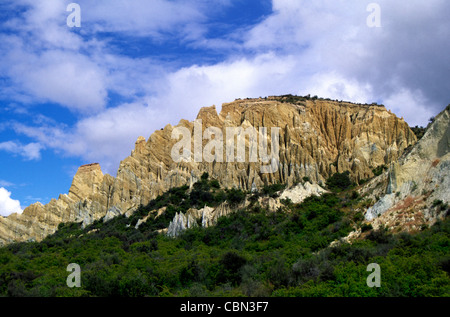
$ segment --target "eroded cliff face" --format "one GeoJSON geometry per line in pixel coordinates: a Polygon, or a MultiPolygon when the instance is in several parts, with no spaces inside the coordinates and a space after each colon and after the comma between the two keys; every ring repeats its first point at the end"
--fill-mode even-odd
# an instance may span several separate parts
{"type": "Polygon", "coordinates": [[[361,192],[377,202],[365,212],[365,219],[375,227],[386,226],[394,232],[399,231],[419,231],[423,225],[431,225],[446,216],[449,210],[448,205],[450,197],[450,105],[437,116],[420,141],[396,161],[391,163],[388,170],[378,177],[374,179],[362,188],[361,192]]]}
{"type": "Polygon", "coordinates": [[[281,97],[239,100],[222,105],[221,113],[217,113],[215,106],[202,108],[195,122],[181,120],[176,127],[168,125],[163,129],[154,132],[149,138],[139,137],[131,154],[121,162],[116,177],[103,173],[98,163],[80,167],[74,178],[68,194],[53,200],[45,206],[39,203],[34,204],[25,209],[22,215],[14,214],[6,218],[0,218],[0,245],[14,241],[41,240],[56,230],[59,223],[73,221],[82,222],[86,225],[107,215],[130,214],[139,207],[173,187],[194,184],[205,171],[227,188],[238,187],[249,191],[267,184],[282,182],[290,186],[306,177],[313,183],[323,185],[326,179],[335,172],[351,171],[352,178],[356,181],[373,176],[372,169],[380,165],[388,165],[395,161],[407,147],[416,143],[416,137],[405,122],[382,106],[374,105],[362,105],[324,100],[305,100],[289,103],[281,97]],[[267,146],[269,155],[272,148],[271,128],[279,128],[279,154],[274,173],[262,173],[261,166],[267,166],[259,142],[265,139],[260,132],[261,127],[267,128],[267,146]],[[191,136],[191,160],[178,162],[174,160],[172,150],[182,137],[172,138],[173,131],[185,127],[191,136]],[[234,154],[226,150],[231,141],[227,134],[227,128],[240,128],[248,130],[254,128],[258,133],[251,138],[245,138],[245,158],[237,149],[238,141],[236,137],[234,154]],[[207,134],[209,126],[222,131],[223,137],[218,144],[223,143],[222,154],[219,145],[211,149],[211,140],[220,140],[207,134]],[[199,148],[208,151],[217,159],[213,162],[208,162],[205,154],[201,160],[194,160],[194,151],[199,148]],[[195,133],[200,127],[203,140],[196,139],[195,133]]]}

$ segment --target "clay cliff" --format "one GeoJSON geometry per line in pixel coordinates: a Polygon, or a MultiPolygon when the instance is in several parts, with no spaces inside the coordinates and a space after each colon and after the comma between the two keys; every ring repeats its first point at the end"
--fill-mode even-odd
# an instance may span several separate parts
{"type": "Polygon", "coordinates": [[[205,171],[225,187],[237,187],[250,191],[267,184],[282,182],[290,187],[306,177],[313,183],[323,185],[328,177],[336,172],[351,171],[351,176],[356,182],[373,176],[373,168],[383,165],[390,165],[398,159],[406,149],[416,143],[417,139],[404,120],[394,115],[382,105],[365,105],[309,98],[294,98],[285,96],[254,99],[238,100],[223,105],[219,114],[215,106],[203,108],[199,111],[196,122],[181,120],[177,126],[168,125],[152,134],[149,138],[139,137],[131,154],[121,162],[116,177],[103,173],[99,164],[84,165],[78,169],[68,193],[50,201],[47,205],[37,203],[27,207],[21,215],[14,214],[6,218],[0,216],[0,245],[16,241],[40,240],[55,231],[61,222],[82,222],[85,226],[102,217],[110,218],[120,214],[130,214],[139,207],[171,188],[187,184],[192,186],[205,171]],[[177,152],[185,155],[185,159],[175,160],[173,149],[183,141],[185,146],[190,145],[187,152],[177,152]],[[276,160],[266,160],[265,154],[276,153],[274,145],[279,145],[276,160]],[[245,153],[239,152],[239,137],[244,135],[245,153]],[[227,128],[243,128],[235,133],[239,136],[229,135],[227,128]],[[266,153],[261,148],[260,141],[267,140],[266,153]],[[182,138],[180,132],[189,132],[190,140],[182,138]],[[279,128],[279,135],[271,135],[272,128],[279,128]],[[263,171],[264,167],[273,167],[269,173],[263,171]],[[267,133],[259,128],[267,128],[267,133]],[[231,152],[227,148],[236,149],[231,152]]]}
{"type": "Polygon", "coordinates": [[[391,163],[389,167],[383,174],[369,182],[361,189],[361,193],[366,195],[376,203],[365,212],[365,219],[372,224],[374,228],[385,226],[394,232],[399,231],[417,231],[426,226],[430,226],[447,215],[449,211],[448,203],[450,198],[450,105],[440,113],[430,125],[424,135],[414,147],[404,153],[398,160],[391,163]]]}

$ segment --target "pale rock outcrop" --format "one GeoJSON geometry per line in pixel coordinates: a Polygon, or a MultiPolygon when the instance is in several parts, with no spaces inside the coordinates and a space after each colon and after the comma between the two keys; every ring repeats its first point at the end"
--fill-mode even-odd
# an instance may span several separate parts
{"type": "Polygon", "coordinates": [[[224,202],[216,208],[215,209],[208,207],[203,208],[201,211],[202,222],[202,226],[205,227],[213,226],[218,223],[217,222],[220,217],[227,216],[232,212],[232,210],[229,206],[228,203],[224,202]]]}
{"type": "Polygon", "coordinates": [[[395,204],[395,194],[387,194],[380,199],[372,206],[368,208],[365,215],[365,219],[368,221],[372,221],[378,217],[395,204]]]}
{"type": "Polygon", "coordinates": [[[198,226],[197,222],[201,220],[201,226],[205,228],[216,225],[220,217],[224,217],[228,215],[233,212],[233,209],[229,207],[228,203],[225,202],[214,208],[207,206],[203,208],[199,209],[192,208],[187,211],[186,214],[181,213],[177,213],[174,217],[168,228],[167,227],[166,235],[170,237],[175,237],[179,236],[182,232],[190,228],[196,227],[198,226]]]}
{"type": "Polygon", "coordinates": [[[313,195],[320,196],[324,193],[329,192],[320,186],[316,184],[312,184],[309,182],[305,182],[304,184],[300,183],[293,187],[288,189],[284,190],[280,196],[279,195],[280,200],[286,199],[290,199],[294,203],[301,203],[305,199],[313,195]]]}
{"type": "Polygon", "coordinates": [[[82,222],[84,226],[106,215],[107,203],[102,187],[107,184],[109,178],[104,176],[101,170],[100,165],[95,163],[81,166],[74,177],[73,181],[68,194],[60,195],[58,199],[52,199],[48,204],[44,205],[39,202],[31,205],[25,209],[21,215],[13,214],[8,217],[0,219],[0,245],[9,243],[15,241],[40,241],[48,235],[54,233],[60,223],[67,222],[82,222]]]}
{"type": "Polygon", "coordinates": [[[176,237],[180,235],[181,233],[190,228],[197,227],[198,225],[195,219],[190,215],[186,215],[182,213],[176,213],[176,214],[173,220],[169,225],[166,235],[170,237],[176,237]]]}
{"type": "Polygon", "coordinates": [[[122,214],[121,210],[118,208],[114,206],[109,209],[108,210],[106,214],[103,219],[103,221],[104,223],[109,221],[118,216],[122,214]]]}
{"type": "Polygon", "coordinates": [[[141,224],[145,223],[148,219],[149,216],[145,216],[144,218],[140,219],[139,218],[135,226],[135,229],[138,229],[139,228],[141,224]]]}
{"type": "MultiPolygon", "coordinates": [[[[167,230],[167,235],[171,237],[176,237],[185,230],[196,225],[189,225],[189,219],[191,219],[191,224],[201,219],[201,226],[206,228],[217,224],[219,218],[227,216],[237,209],[246,207],[251,203],[247,200],[238,206],[230,207],[227,201],[214,208],[205,205],[204,208],[198,209],[192,208],[187,211],[185,215],[181,213],[176,215],[167,230]]],[[[319,196],[326,192],[328,192],[316,184],[312,184],[307,182],[304,184],[298,184],[291,188],[280,191],[280,195],[276,198],[270,197],[259,197],[258,202],[261,206],[265,206],[268,211],[275,212],[283,207],[282,200],[288,198],[294,203],[300,203],[305,199],[313,195],[319,196]]],[[[139,220],[137,224],[141,224],[139,220]]]]}
{"type": "Polygon", "coordinates": [[[426,133],[418,143],[408,151],[397,161],[390,164],[389,169],[362,188],[361,193],[375,201],[380,198],[372,207],[368,208],[365,214],[366,221],[372,222],[373,227],[385,226],[396,231],[405,230],[410,231],[419,230],[422,225],[432,225],[436,220],[441,219],[448,213],[448,205],[450,198],[450,104],[444,111],[439,114],[428,128],[426,133]]]}
{"type": "Polygon", "coordinates": [[[141,224],[145,223],[152,214],[156,213],[155,218],[155,219],[162,215],[165,211],[166,211],[167,207],[163,207],[157,210],[153,210],[149,212],[147,216],[143,217],[142,219],[138,219],[138,220],[135,226],[135,229],[137,229],[139,228],[141,224]]]}
{"type": "MultiPolygon", "coordinates": [[[[307,177],[314,183],[321,185],[332,173],[350,170],[352,178],[357,181],[373,176],[372,168],[382,165],[389,165],[399,157],[406,148],[416,142],[416,137],[405,122],[379,105],[362,105],[326,100],[305,100],[288,104],[285,97],[269,97],[265,99],[246,99],[223,104],[219,114],[214,106],[200,109],[196,122],[181,120],[177,126],[167,125],[161,130],[155,131],[149,138],[139,137],[131,154],[121,162],[116,177],[102,173],[99,163],[81,166],[73,179],[68,195],[63,195],[45,205],[37,203],[26,208],[23,213],[0,218],[0,244],[6,244],[14,241],[41,240],[55,231],[61,222],[82,222],[84,227],[96,220],[118,211],[129,216],[141,205],[145,205],[171,188],[186,185],[192,186],[205,171],[227,188],[237,187],[247,191],[254,191],[266,184],[286,183],[289,187],[307,177]],[[223,132],[223,162],[219,161],[220,149],[211,152],[216,158],[215,162],[201,161],[176,162],[172,157],[172,149],[179,139],[172,138],[173,129],[185,127],[193,135],[196,126],[203,132],[210,127],[216,127],[223,132]],[[279,159],[274,173],[261,173],[261,167],[266,165],[256,143],[251,142],[250,138],[245,138],[245,162],[229,162],[232,154],[226,151],[226,146],[231,140],[226,138],[227,127],[256,129],[258,142],[263,138],[258,128],[267,127],[267,137],[268,155],[271,151],[272,141],[270,134],[271,128],[279,128],[279,159]],[[249,152],[257,156],[256,162],[251,162],[249,152]]],[[[210,141],[207,137],[202,140],[201,149],[205,148],[210,141]]],[[[234,155],[238,157],[244,155],[235,151],[234,155]]],[[[195,137],[191,141],[193,153],[195,137]]],[[[440,154],[445,146],[441,145],[440,154]]]]}

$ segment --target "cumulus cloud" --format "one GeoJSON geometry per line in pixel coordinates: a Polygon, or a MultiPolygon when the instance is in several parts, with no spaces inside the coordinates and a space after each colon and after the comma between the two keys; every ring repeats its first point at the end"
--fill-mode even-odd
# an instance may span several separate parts
{"type": "Polygon", "coordinates": [[[208,66],[193,65],[168,74],[159,82],[159,94],[131,103],[122,104],[116,107],[107,109],[99,114],[79,120],[73,128],[52,123],[33,127],[18,123],[13,126],[16,132],[37,139],[39,143],[72,156],[81,157],[89,161],[100,161],[104,170],[113,174],[117,169],[119,161],[130,154],[137,136],[141,135],[148,138],[152,132],[163,127],[168,123],[175,125],[182,117],[193,121],[201,107],[215,104],[219,110],[222,103],[239,98],[286,94],[292,92],[305,94],[311,92],[321,95],[332,93],[340,99],[357,101],[365,99],[364,88],[355,83],[346,81],[334,74],[325,74],[307,79],[297,70],[307,67],[294,56],[279,56],[274,53],[260,54],[254,58],[242,58],[208,66]],[[324,90],[323,85],[325,81],[328,90],[324,90]]]}
{"type": "Polygon", "coordinates": [[[161,91],[158,97],[162,103],[165,100],[178,109],[177,114],[184,115],[189,119],[194,119],[200,107],[215,105],[220,107],[222,102],[229,102],[237,98],[256,97],[274,94],[287,93],[298,87],[298,83],[289,82],[288,78],[292,76],[292,69],[296,67],[296,62],[292,57],[286,56],[279,58],[274,53],[269,53],[250,58],[245,57],[212,65],[203,66],[195,65],[181,69],[167,76],[167,89],[161,91]]]}
{"type": "Polygon", "coordinates": [[[0,215],[6,217],[13,213],[16,213],[21,214],[23,210],[22,209],[18,200],[15,200],[11,198],[11,192],[2,187],[0,187],[0,215]]]}
{"type": "Polygon", "coordinates": [[[10,61],[13,66],[9,67],[8,72],[13,79],[15,84],[21,87],[25,94],[33,96],[33,100],[37,101],[57,103],[75,111],[83,111],[84,113],[97,112],[105,106],[107,93],[106,90],[103,70],[83,55],[54,50],[55,51],[47,51],[39,55],[22,52],[11,52],[6,58],[10,61]]]}
{"type": "Polygon", "coordinates": [[[56,1],[35,1],[22,0],[15,3],[10,10],[25,11],[1,24],[4,29],[10,31],[1,34],[0,39],[3,44],[0,48],[0,70],[9,81],[3,84],[8,93],[4,95],[13,96],[16,100],[27,103],[50,102],[66,107],[74,111],[94,112],[100,110],[105,106],[107,95],[104,78],[108,75],[82,51],[94,47],[87,43],[78,35],[72,32],[60,21],[65,21],[65,9],[64,2],[56,1]]]}
{"type": "Polygon", "coordinates": [[[148,57],[134,58],[126,56],[128,50],[123,46],[124,52],[117,52],[118,45],[110,43],[116,35],[126,38],[143,40],[159,44],[169,41],[192,41],[203,36],[207,27],[203,25],[210,13],[230,4],[230,0],[216,0],[211,10],[211,1],[200,0],[190,1],[151,1],[137,0],[130,3],[116,0],[102,1],[78,1],[82,9],[83,28],[74,31],[65,24],[68,13],[66,7],[70,1],[61,1],[45,0],[37,2],[28,0],[21,0],[4,4],[9,11],[22,12],[0,23],[8,32],[0,34],[0,40],[4,44],[0,48],[0,70],[8,80],[3,83],[3,96],[9,96],[18,101],[27,103],[46,102],[65,107],[82,116],[96,115],[109,106],[109,94],[115,94],[130,100],[154,93],[153,83],[171,68],[167,62],[163,66],[157,58],[148,57]]]}
{"type": "Polygon", "coordinates": [[[13,154],[22,156],[25,160],[37,160],[41,158],[41,153],[40,153],[43,148],[41,144],[33,142],[28,144],[24,145],[19,142],[11,141],[8,141],[0,143],[0,150],[2,150],[13,154]]]}

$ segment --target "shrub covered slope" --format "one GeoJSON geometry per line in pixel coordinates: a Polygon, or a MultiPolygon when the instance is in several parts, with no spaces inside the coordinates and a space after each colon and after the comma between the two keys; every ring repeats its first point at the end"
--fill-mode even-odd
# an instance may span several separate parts
{"type": "Polygon", "coordinates": [[[5,296],[285,296],[450,296],[449,266],[450,226],[448,218],[416,234],[392,234],[386,229],[376,231],[362,224],[362,215],[357,209],[366,202],[350,188],[353,184],[347,182],[344,175],[335,175],[328,183],[333,192],[319,197],[310,197],[300,204],[284,201],[285,206],[276,212],[269,212],[257,202],[260,195],[274,196],[284,186],[276,185],[266,187],[259,193],[245,193],[239,190],[224,190],[206,175],[190,191],[185,187],[175,188],[154,200],[147,206],[143,206],[130,217],[120,216],[105,223],[101,220],[82,230],[77,223],[61,224],[57,232],[40,243],[33,242],[13,244],[0,249],[0,295],[5,296]],[[251,203],[245,210],[237,208],[231,216],[220,218],[216,226],[205,228],[200,227],[188,230],[175,240],[155,231],[167,228],[176,212],[186,212],[190,207],[217,206],[225,200],[237,207],[247,196],[251,203]],[[354,226],[359,226],[368,232],[365,239],[330,247],[330,243],[348,234],[354,226]],[[65,282],[70,273],[66,270],[69,263],[77,263],[81,268],[81,288],[69,288],[65,282]],[[371,263],[378,263],[381,269],[381,287],[367,287],[366,280],[369,274],[366,267],[371,263]],[[135,229],[136,223],[151,211],[166,207],[166,211],[159,217],[152,213],[147,221],[135,229]]]}

